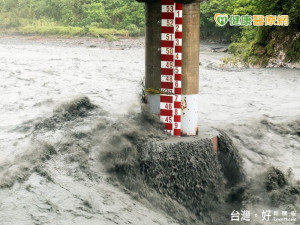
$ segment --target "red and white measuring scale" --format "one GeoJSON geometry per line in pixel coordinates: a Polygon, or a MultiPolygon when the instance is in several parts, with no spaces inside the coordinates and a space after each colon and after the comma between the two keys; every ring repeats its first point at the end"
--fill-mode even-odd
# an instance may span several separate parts
{"type": "Polygon", "coordinates": [[[181,136],[181,82],[182,70],[181,66],[182,62],[182,3],[174,3],[174,0],[162,0],[161,29],[161,91],[165,93],[160,95],[160,118],[162,122],[164,122],[166,131],[175,136],[181,136]]]}

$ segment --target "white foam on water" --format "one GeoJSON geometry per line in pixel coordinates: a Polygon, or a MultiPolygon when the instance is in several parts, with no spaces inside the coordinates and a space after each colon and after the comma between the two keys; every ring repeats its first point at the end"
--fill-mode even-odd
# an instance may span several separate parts
{"type": "MultiPolygon", "coordinates": [[[[15,179],[11,187],[0,189],[0,216],[2,224],[113,224],[117,223],[150,224],[176,224],[176,221],[157,209],[148,205],[144,205],[128,196],[122,187],[115,187],[107,181],[108,175],[99,163],[96,152],[102,151],[101,140],[81,139],[80,135],[91,132],[95,126],[103,126],[104,138],[114,134],[105,134],[106,126],[129,111],[135,112],[140,110],[138,95],[140,91],[140,84],[144,76],[144,45],[122,43],[98,44],[98,48],[87,48],[88,45],[79,45],[73,42],[35,41],[20,39],[1,38],[0,43],[0,154],[1,182],[6,181],[3,177],[15,179]],[[55,129],[50,128],[35,129],[33,125],[55,115],[53,111],[63,102],[72,101],[75,96],[86,96],[99,107],[84,117],[78,117],[62,122],[57,122],[55,129]],[[58,152],[48,159],[49,148],[44,149],[39,141],[44,141],[53,146],[58,152]],[[73,146],[74,132],[78,135],[73,146]],[[36,145],[40,149],[34,154],[36,145]],[[91,165],[92,171],[84,166],[91,165]]],[[[209,50],[212,45],[204,44],[201,48],[199,122],[199,132],[213,128],[221,128],[229,134],[240,151],[244,161],[244,166],[249,177],[254,177],[264,168],[271,166],[278,167],[285,171],[291,169],[295,179],[300,178],[300,143],[299,130],[300,102],[300,70],[279,68],[273,69],[220,69],[216,62],[226,53],[213,53],[209,50]]]]}

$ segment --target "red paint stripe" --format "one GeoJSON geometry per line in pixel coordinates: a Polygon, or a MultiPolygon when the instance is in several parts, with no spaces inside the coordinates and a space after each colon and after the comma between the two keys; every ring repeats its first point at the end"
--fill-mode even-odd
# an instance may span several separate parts
{"type": "Polygon", "coordinates": [[[179,109],[181,108],[181,102],[174,102],[174,108],[179,109]]]}
{"type": "Polygon", "coordinates": [[[163,116],[173,116],[173,111],[172,110],[160,109],[160,115],[163,116]]]}
{"type": "Polygon", "coordinates": [[[168,27],[162,26],[161,29],[161,33],[169,33],[173,34],[174,32],[174,27],[168,27]]]}
{"type": "Polygon", "coordinates": [[[162,0],[162,5],[173,5],[174,4],[174,0],[162,0]]]}
{"type": "Polygon", "coordinates": [[[175,52],[180,53],[182,52],[182,46],[175,46],[175,52]]]}
{"type": "Polygon", "coordinates": [[[175,17],[175,23],[179,25],[180,24],[182,24],[182,18],[177,17],[176,19],[175,17]]]}
{"type": "Polygon", "coordinates": [[[182,39],[182,32],[175,32],[175,38],[178,39],[182,39]]]}
{"type": "Polygon", "coordinates": [[[174,42],[172,41],[161,41],[161,47],[174,47],[174,42]]]}
{"type": "Polygon", "coordinates": [[[178,10],[182,10],[183,8],[182,4],[180,3],[176,3],[176,8],[174,9],[178,10]]]}
{"type": "Polygon", "coordinates": [[[174,13],[162,12],[161,15],[161,19],[174,19],[174,13]]]}
{"type": "Polygon", "coordinates": [[[181,67],[182,63],[182,61],[180,60],[175,60],[175,66],[177,67],[181,67]]]}
{"type": "Polygon", "coordinates": [[[174,129],[174,135],[177,136],[181,136],[181,130],[179,129],[174,129]]]}
{"type": "Polygon", "coordinates": [[[173,89],[173,82],[161,82],[161,88],[169,89],[173,89]]]}
{"type": "Polygon", "coordinates": [[[163,54],[161,56],[161,61],[173,61],[174,60],[174,56],[173,55],[169,55],[163,54]]]}
{"type": "MultiPolygon", "coordinates": [[[[181,108],[181,101],[173,101],[173,95],[160,95],[160,102],[165,103],[173,103],[173,107],[177,109],[181,108]]],[[[172,116],[174,123],[181,123],[181,115],[173,115],[173,110],[164,109],[160,109],[160,116],[172,116]]],[[[182,25],[182,18],[176,17],[174,12],[161,12],[161,19],[174,19],[175,24],[182,25]]],[[[174,46],[174,41],[169,41],[161,40],[161,47],[171,48],[175,48],[175,53],[182,53],[182,46],[174,46]]],[[[175,27],[161,27],[161,33],[174,34],[176,39],[182,39],[182,32],[175,32],[175,27]]],[[[182,66],[182,60],[175,60],[174,56],[175,55],[171,55],[161,54],[161,61],[171,62],[175,61],[175,66],[180,67],[182,66]]],[[[165,68],[161,68],[161,75],[173,75],[176,81],[181,81],[182,75],[180,74],[173,74],[175,69],[165,68]]],[[[170,89],[175,91],[175,94],[181,94],[181,88],[174,88],[174,82],[161,82],[161,89],[170,89]]],[[[181,136],[181,129],[175,129],[173,123],[168,123],[164,123],[165,127],[165,130],[171,131],[173,130],[175,136],[181,136]]],[[[174,0],[161,0],[162,5],[174,5],[174,0]]],[[[175,10],[182,10],[183,5],[179,3],[175,3],[175,10]]]]}
{"type": "Polygon", "coordinates": [[[182,80],[182,75],[180,74],[175,74],[175,80],[180,81],[182,80]]]}
{"type": "Polygon", "coordinates": [[[173,102],[173,97],[171,96],[166,96],[160,95],[160,102],[171,103],[173,102]]]}
{"type": "Polygon", "coordinates": [[[165,123],[165,129],[168,130],[172,130],[172,123],[165,123]]]}
{"type": "Polygon", "coordinates": [[[173,69],[163,68],[161,68],[161,75],[173,75],[173,69]]]}
{"type": "Polygon", "coordinates": [[[181,116],[179,115],[174,115],[174,122],[181,122],[181,116]]]}
{"type": "Polygon", "coordinates": [[[181,92],[181,88],[175,88],[175,94],[179,94],[180,96],[181,92]]]}

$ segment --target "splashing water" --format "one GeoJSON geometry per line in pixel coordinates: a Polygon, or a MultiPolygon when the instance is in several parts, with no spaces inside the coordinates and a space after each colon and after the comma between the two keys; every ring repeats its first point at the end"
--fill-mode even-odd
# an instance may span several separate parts
{"type": "Polygon", "coordinates": [[[112,44],[94,40],[80,40],[88,44],[79,45],[75,42],[34,41],[2,38],[0,42],[1,111],[0,148],[0,220],[1,224],[138,224],[228,224],[232,210],[246,209],[259,211],[267,208],[278,210],[295,209],[299,211],[300,143],[299,70],[283,69],[237,69],[223,70],[216,66],[216,60],[225,54],[209,52],[210,45],[203,45],[201,51],[200,102],[199,115],[201,123],[200,132],[213,128],[221,130],[220,153],[217,158],[212,152],[198,150],[193,155],[184,150],[185,145],[173,146],[158,158],[154,155],[145,156],[147,149],[158,150],[155,144],[168,138],[157,119],[141,108],[138,102],[139,85],[144,73],[144,53],[142,40],[131,41],[125,40],[112,44]],[[196,159],[198,171],[214,168],[210,174],[193,174],[200,180],[216,186],[210,190],[198,182],[199,190],[186,190],[191,186],[186,182],[175,191],[174,185],[178,184],[177,177],[171,182],[162,179],[169,175],[155,166],[168,162],[179,165],[175,160],[190,162],[191,158],[196,159]],[[91,48],[84,47],[94,41],[100,48],[91,48]],[[208,158],[212,165],[204,167],[208,158]],[[215,191],[218,201],[209,191],[215,191]],[[217,202],[218,207],[208,200],[217,202]],[[161,179],[153,179],[159,175],[161,179]]]}

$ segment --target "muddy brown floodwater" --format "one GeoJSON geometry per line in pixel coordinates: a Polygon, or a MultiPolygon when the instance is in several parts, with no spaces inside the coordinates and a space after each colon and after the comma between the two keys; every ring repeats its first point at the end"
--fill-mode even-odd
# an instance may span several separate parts
{"type": "MultiPolygon", "coordinates": [[[[299,224],[300,204],[300,100],[300,69],[273,68],[251,69],[221,68],[218,61],[228,53],[211,52],[212,48],[227,46],[202,43],[200,50],[200,76],[199,133],[218,128],[224,135],[224,142],[238,156],[233,159],[240,162],[245,178],[236,186],[234,179],[223,184],[217,183],[215,188],[224,187],[227,193],[223,203],[207,218],[201,214],[201,208],[192,210],[187,206],[187,202],[178,202],[170,195],[160,193],[140,177],[123,167],[124,177],[115,176],[116,166],[126,158],[128,165],[135,165],[138,161],[136,145],[153,139],[157,140],[167,138],[158,122],[141,111],[140,96],[144,74],[144,39],[132,39],[109,42],[99,39],[80,38],[68,39],[0,36],[0,43],[0,225],[53,224],[217,224],[299,224]],[[295,222],[274,221],[274,214],[271,222],[262,221],[261,215],[264,210],[275,212],[297,212],[295,222]],[[248,209],[251,213],[251,222],[231,222],[231,215],[226,211],[225,207],[239,211],[248,209]]],[[[227,180],[233,167],[223,165],[231,165],[231,158],[224,157],[213,163],[223,170],[227,180]]],[[[218,160],[209,155],[210,160],[218,160]]],[[[199,207],[204,205],[193,202],[199,207]]]]}

